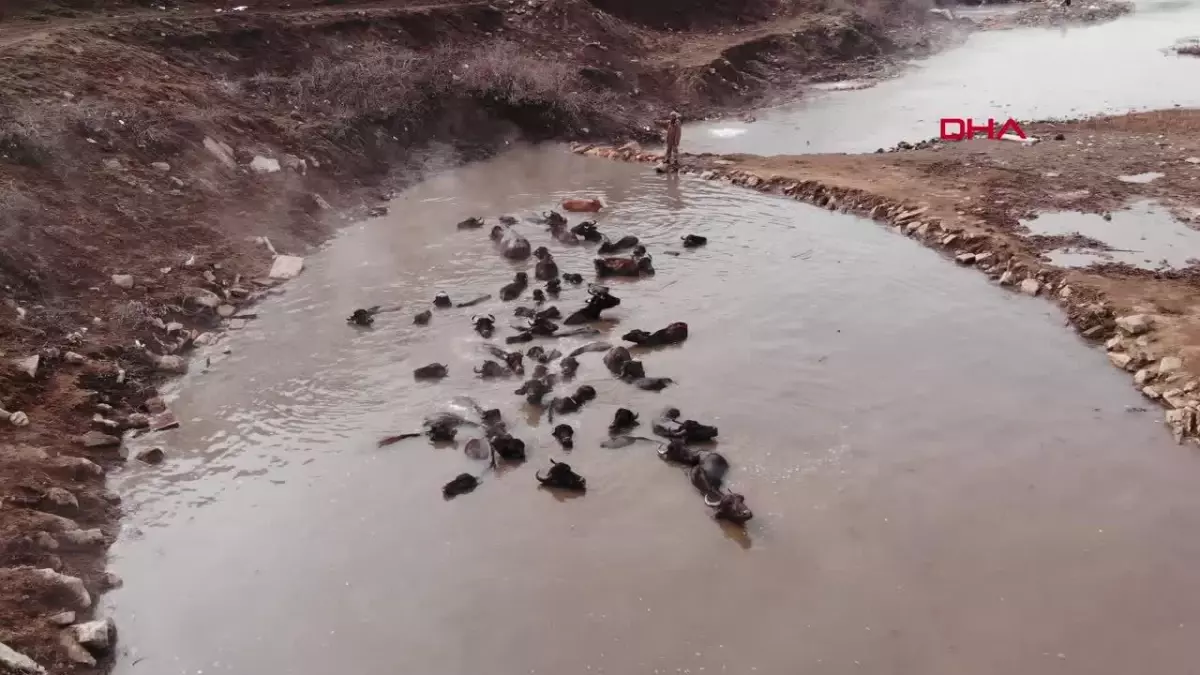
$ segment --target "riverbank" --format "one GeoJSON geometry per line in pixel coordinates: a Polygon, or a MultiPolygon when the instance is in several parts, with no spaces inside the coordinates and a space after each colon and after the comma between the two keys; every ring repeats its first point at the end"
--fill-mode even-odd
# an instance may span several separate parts
{"type": "Polygon", "coordinates": [[[6,291],[0,314],[0,407],[5,411],[0,466],[0,641],[56,673],[104,669],[112,648],[79,649],[62,625],[88,618],[97,594],[118,581],[105,574],[104,551],[115,536],[121,498],[106,489],[104,475],[128,460],[120,437],[178,424],[158,395],[157,384],[187,369],[189,354],[253,319],[247,308],[296,271],[288,268],[345,222],[380,211],[393,190],[443,167],[488,155],[512,139],[650,138],[649,120],[674,107],[692,118],[745,106],[806,79],[851,76],[905,55],[924,53],[959,39],[961,28],[948,23],[925,24],[925,8],[894,4],[859,9],[764,2],[752,21],[700,11],[641,17],[634,8],[561,0],[528,3],[292,3],[285,8],[233,10],[215,2],[177,2],[149,12],[130,3],[102,15],[46,2],[13,7],[0,28],[0,56],[7,66],[0,80],[0,282],[6,291]]]}
{"type": "MultiPolygon", "coordinates": [[[[1114,365],[1130,373],[1132,383],[1149,399],[1166,407],[1165,420],[1179,441],[1189,437],[1196,443],[1200,388],[1200,258],[1189,235],[1200,233],[1200,110],[1179,109],[1082,120],[1024,124],[1024,131],[1039,143],[981,140],[907,145],[898,150],[864,155],[807,155],[799,156],[705,155],[684,157],[684,172],[782,195],[874,219],[945,253],[961,265],[973,267],[1009,289],[1054,300],[1062,307],[1070,324],[1087,340],[1105,346],[1114,365]],[[1069,228],[1053,234],[1039,233],[1036,215],[1061,212],[1094,214],[1091,221],[1071,220],[1069,228]],[[1147,206],[1127,219],[1123,208],[1139,199],[1162,206],[1157,210],[1147,206]],[[1113,223],[1135,229],[1128,235],[1112,228],[1113,223]],[[1141,242],[1136,250],[1122,247],[1131,239],[1141,242]]],[[[622,149],[579,146],[581,154],[655,163],[659,157],[631,146],[622,149]]]]}

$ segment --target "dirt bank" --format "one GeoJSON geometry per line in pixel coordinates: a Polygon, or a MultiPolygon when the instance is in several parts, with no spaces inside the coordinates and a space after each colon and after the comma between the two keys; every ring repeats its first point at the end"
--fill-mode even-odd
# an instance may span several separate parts
{"type": "MultiPolygon", "coordinates": [[[[932,147],[862,155],[754,156],[685,156],[686,171],[710,180],[723,180],[870,217],[942,251],[962,265],[972,266],[1011,290],[1052,298],[1062,306],[1068,320],[1087,340],[1106,344],[1113,364],[1129,372],[1135,387],[1167,408],[1166,420],[1179,440],[1189,436],[1196,444],[1200,403],[1200,255],[1173,267],[1155,265],[1159,261],[1101,262],[1082,268],[1053,265],[1046,253],[1063,247],[1112,248],[1086,235],[1045,236],[1032,233],[1022,221],[1044,212],[1079,211],[1107,218],[1134,199],[1149,199],[1164,205],[1186,226],[1200,230],[1200,110],[1181,109],[1075,121],[1025,123],[1025,134],[1042,140],[1035,144],[985,140],[924,144],[932,147]]],[[[657,162],[655,154],[583,146],[578,149],[588,154],[635,161],[657,162]]],[[[1153,228],[1170,225],[1157,221],[1146,224],[1141,240],[1155,240],[1153,228]]]]}
{"type": "Polygon", "coordinates": [[[235,11],[236,2],[105,2],[29,0],[5,5],[0,31],[0,272],[0,574],[0,641],[57,673],[103,668],[111,656],[62,647],[58,612],[75,609],[83,620],[91,608],[59,578],[34,573],[46,568],[80,579],[93,596],[106,587],[103,553],[114,534],[120,499],[104,489],[104,473],[123,462],[119,436],[173,424],[155,385],[187,367],[181,357],[209,343],[209,332],[244,325],[246,307],[279,283],[267,275],[275,253],[302,255],[348,218],[359,216],[396,188],[440,167],[486,155],[513,139],[648,138],[648,121],[672,107],[693,118],[746,105],[801,80],[853,74],[893,57],[931,50],[960,34],[949,22],[925,26],[926,8],[893,1],[862,5],[764,0],[733,16],[705,3],[654,5],[556,0],[521,2],[339,2],[294,0],[235,11]]]}

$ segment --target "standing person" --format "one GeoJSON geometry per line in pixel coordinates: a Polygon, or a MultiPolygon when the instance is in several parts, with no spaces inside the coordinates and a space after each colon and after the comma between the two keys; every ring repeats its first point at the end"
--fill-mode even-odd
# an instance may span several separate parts
{"type": "Polygon", "coordinates": [[[664,162],[668,170],[673,171],[677,171],[679,167],[679,160],[678,156],[681,137],[681,122],[679,112],[671,111],[666,122],[665,141],[666,149],[665,151],[664,162]]]}

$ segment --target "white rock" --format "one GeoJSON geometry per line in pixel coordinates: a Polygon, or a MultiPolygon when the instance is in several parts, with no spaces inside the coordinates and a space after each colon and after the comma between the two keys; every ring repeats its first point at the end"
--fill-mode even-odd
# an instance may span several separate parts
{"type": "Polygon", "coordinates": [[[64,354],[64,358],[68,363],[78,365],[85,363],[88,360],[84,356],[75,352],[68,351],[64,354]]]}
{"type": "Polygon", "coordinates": [[[68,626],[75,623],[76,619],[76,612],[72,611],[64,611],[48,617],[48,621],[53,624],[61,626],[68,626]]]}
{"type": "Polygon", "coordinates": [[[1142,389],[1143,396],[1144,395],[1152,400],[1157,400],[1162,397],[1159,392],[1155,390],[1151,387],[1148,386],[1142,389]]]}
{"type": "Polygon", "coordinates": [[[79,643],[90,650],[101,652],[107,651],[115,641],[115,623],[109,618],[73,625],[71,629],[79,643]]]}
{"type": "Polygon", "coordinates": [[[59,638],[59,642],[70,661],[87,666],[96,666],[96,660],[78,641],[73,629],[69,629],[61,632],[59,638]]]}
{"type": "Polygon", "coordinates": [[[78,508],[79,504],[76,496],[66,489],[58,487],[52,487],[46,490],[46,499],[58,507],[67,508],[78,508]]]}
{"type": "Polygon", "coordinates": [[[1040,292],[1041,284],[1036,279],[1031,277],[1032,278],[1027,278],[1020,283],[1020,288],[1021,292],[1031,296],[1036,296],[1040,292]]]}
{"type": "Polygon", "coordinates": [[[1168,356],[1161,359],[1158,365],[1158,373],[1167,373],[1179,370],[1183,367],[1183,362],[1181,358],[1172,356],[1168,356]]]}
{"type": "Polygon", "coordinates": [[[103,532],[99,529],[94,528],[89,530],[78,529],[70,530],[60,533],[58,537],[60,541],[71,545],[80,546],[87,546],[104,543],[106,540],[103,532]]]}
{"type": "Polygon", "coordinates": [[[303,269],[304,263],[304,259],[298,256],[280,255],[275,258],[268,276],[273,279],[280,279],[284,280],[294,278],[300,274],[303,269]]]}
{"type": "Polygon", "coordinates": [[[994,257],[994,253],[989,251],[975,256],[975,264],[979,266],[984,266],[990,264],[994,257]]]}
{"type": "Polygon", "coordinates": [[[80,436],[80,441],[85,447],[94,448],[115,446],[121,444],[121,438],[106,434],[95,430],[91,430],[80,436]]]}
{"type": "Polygon", "coordinates": [[[1137,386],[1143,387],[1153,380],[1154,373],[1148,368],[1142,368],[1137,371],[1134,376],[1134,381],[1137,386]]]}
{"type": "Polygon", "coordinates": [[[21,359],[17,359],[13,362],[15,367],[20,371],[25,373],[31,378],[35,378],[37,373],[40,362],[40,356],[34,355],[21,359]]]}
{"type": "Polygon", "coordinates": [[[282,162],[283,167],[305,176],[307,172],[307,162],[303,159],[291,154],[284,154],[282,162]]]}
{"type": "Polygon", "coordinates": [[[195,337],[193,341],[196,346],[205,346],[215,342],[216,336],[212,333],[205,332],[195,337]]]}
{"type": "Polygon", "coordinates": [[[226,166],[231,169],[236,168],[236,162],[233,156],[232,149],[226,144],[209,137],[206,137],[203,142],[204,148],[226,166]]]}
{"type": "Polygon", "coordinates": [[[220,305],[217,309],[217,313],[220,317],[227,318],[233,316],[237,311],[235,307],[230,305],[220,305]]]}
{"type": "Polygon", "coordinates": [[[280,162],[276,159],[264,157],[260,155],[254,157],[250,163],[250,168],[257,173],[272,173],[279,172],[281,168],[280,162]]]}
{"type": "Polygon", "coordinates": [[[975,255],[971,253],[965,253],[955,257],[956,262],[963,265],[969,265],[975,262],[975,255]]]}
{"type": "Polygon", "coordinates": [[[998,282],[1001,285],[1005,286],[1012,285],[1015,281],[1015,274],[1011,271],[1005,271],[1001,276],[998,282]]]}
{"type": "Polygon", "coordinates": [[[170,164],[166,162],[151,162],[151,167],[158,171],[165,173],[170,172],[171,168],[170,164]]]}
{"type": "Polygon", "coordinates": [[[188,361],[182,357],[173,355],[166,355],[155,358],[155,366],[158,371],[179,374],[184,374],[188,372],[188,361]]]}
{"type": "Polygon", "coordinates": [[[202,306],[216,309],[221,303],[221,299],[216,293],[202,289],[193,289],[192,300],[202,306]]]}
{"type": "Polygon", "coordinates": [[[42,675],[46,673],[45,669],[28,657],[12,649],[3,643],[0,643],[0,666],[3,666],[3,672],[11,672],[24,675],[31,674],[42,675]]]}
{"type": "Polygon", "coordinates": [[[1105,342],[1105,347],[1107,351],[1117,351],[1123,349],[1123,336],[1118,335],[1111,338],[1105,342]]]}
{"type": "Polygon", "coordinates": [[[233,319],[229,321],[229,328],[232,330],[238,330],[243,329],[246,325],[246,320],[242,319],[233,319]]]}
{"type": "Polygon", "coordinates": [[[34,574],[48,581],[61,584],[67,587],[73,594],[77,603],[81,609],[85,609],[91,606],[91,597],[81,579],[59,573],[52,569],[46,568],[32,571],[34,574]]]}
{"type": "Polygon", "coordinates": [[[1116,319],[1116,324],[1119,329],[1126,334],[1133,336],[1142,334],[1148,332],[1151,327],[1151,321],[1150,317],[1144,314],[1138,314],[1122,317],[1116,319]]]}
{"type": "Polygon", "coordinates": [[[114,285],[124,289],[131,289],[134,285],[134,279],[132,275],[124,274],[114,274],[111,278],[114,285]]]}
{"type": "Polygon", "coordinates": [[[170,335],[183,330],[184,328],[183,324],[176,322],[171,322],[166,324],[165,328],[166,334],[170,335]]]}
{"type": "Polygon", "coordinates": [[[1108,356],[1111,362],[1118,368],[1127,369],[1133,361],[1133,357],[1127,353],[1110,352],[1108,356]]]}

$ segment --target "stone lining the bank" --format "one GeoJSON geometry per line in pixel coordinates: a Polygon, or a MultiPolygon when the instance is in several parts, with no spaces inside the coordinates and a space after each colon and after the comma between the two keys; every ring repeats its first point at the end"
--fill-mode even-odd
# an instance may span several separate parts
{"type": "MultiPolygon", "coordinates": [[[[1094,291],[1078,291],[1067,284],[1063,269],[1030,266],[1000,237],[947,223],[929,214],[929,205],[881,197],[859,189],[832,186],[815,180],[798,180],[774,175],[766,177],[735,168],[705,167],[683,161],[678,172],[791,198],[833,211],[852,214],[883,223],[895,232],[914,239],[951,257],[957,264],[976,268],[999,285],[1030,296],[1053,297],[1067,314],[1068,321],[1083,338],[1104,344],[1111,364],[1133,374],[1133,384],[1144,396],[1166,408],[1165,422],[1179,444],[1188,439],[1200,446],[1200,383],[1185,373],[1181,356],[1156,354],[1152,338],[1155,322],[1153,315],[1139,314],[1117,317],[1112,306],[1094,291]]],[[[659,164],[663,158],[659,154],[644,152],[636,142],[618,147],[580,144],[571,148],[575,154],[629,162],[659,164]]]]}

